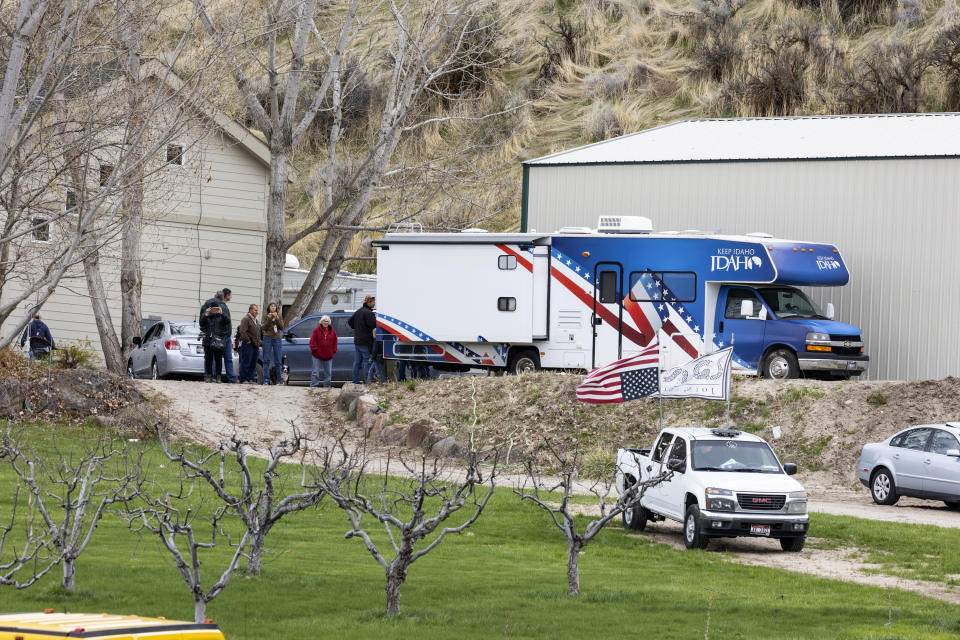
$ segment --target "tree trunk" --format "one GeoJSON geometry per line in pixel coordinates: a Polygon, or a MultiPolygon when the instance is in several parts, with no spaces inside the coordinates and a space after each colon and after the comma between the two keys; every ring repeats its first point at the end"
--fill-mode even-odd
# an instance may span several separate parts
{"type": "Polygon", "coordinates": [[[390,572],[387,574],[386,589],[386,615],[389,617],[399,613],[400,607],[400,588],[403,583],[405,575],[401,575],[395,572],[390,572]]]}
{"type": "Polygon", "coordinates": [[[206,603],[202,597],[195,595],[195,608],[194,619],[195,623],[203,623],[206,618],[206,603]]]}
{"type": "Polygon", "coordinates": [[[89,296],[99,335],[105,364],[108,370],[117,374],[123,374],[125,367],[122,349],[117,339],[106,294],[101,275],[99,263],[99,253],[94,236],[90,232],[84,240],[83,255],[83,263],[89,296]]]}
{"type": "Polygon", "coordinates": [[[579,559],[580,546],[576,544],[570,544],[568,551],[567,573],[568,581],[568,592],[571,596],[580,594],[579,571],[578,563],[579,559]]]}
{"type": "Polygon", "coordinates": [[[76,559],[68,556],[65,556],[62,561],[62,587],[65,592],[73,592],[75,589],[75,567],[76,559]]]}
{"type": "Polygon", "coordinates": [[[250,549],[246,569],[246,574],[260,575],[261,569],[262,557],[265,545],[265,540],[266,532],[262,535],[257,535],[251,538],[250,545],[250,549]]]}
{"type": "MultiPolygon", "coordinates": [[[[140,252],[143,223],[144,173],[137,154],[131,152],[131,164],[133,168],[122,189],[120,210],[122,218],[120,281],[121,289],[121,332],[120,343],[123,349],[131,348],[133,337],[141,335],[142,323],[141,293],[142,289],[141,258],[140,252]]],[[[145,144],[143,133],[145,119],[143,111],[144,99],[140,71],[140,36],[139,21],[144,17],[140,1],[127,4],[124,25],[123,41],[126,49],[128,104],[130,116],[127,125],[128,136],[133,136],[127,143],[139,147],[145,144]]]]}
{"type": "MultiPolygon", "coordinates": [[[[285,208],[287,195],[288,158],[289,152],[284,149],[271,148],[270,197],[267,216],[266,262],[264,284],[264,301],[282,299],[283,276],[286,254],[285,208]]],[[[281,145],[270,145],[274,148],[281,145]]]]}
{"type": "MultiPolygon", "coordinates": [[[[318,313],[322,305],[324,297],[332,284],[334,277],[338,274],[343,262],[344,255],[349,246],[353,234],[340,237],[326,263],[323,275],[312,296],[306,310],[306,314],[318,313]]],[[[355,302],[354,307],[360,306],[355,302]]]]}

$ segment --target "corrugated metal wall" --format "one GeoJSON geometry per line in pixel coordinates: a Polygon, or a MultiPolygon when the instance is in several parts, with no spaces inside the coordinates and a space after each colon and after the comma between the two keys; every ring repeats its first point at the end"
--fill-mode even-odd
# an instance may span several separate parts
{"type": "Polygon", "coordinates": [[[811,291],[817,303],[834,302],[838,319],[862,327],[871,362],[868,376],[875,379],[935,379],[960,374],[960,264],[957,248],[960,237],[960,159],[896,159],[890,160],[709,163],[579,166],[530,166],[527,228],[547,233],[563,226],[596,226],[598,215],[645,215],[653,220],[655,230],[699,229],[710,232],[739,233],[765,231],[778,237],[834,243],[840,248],[852,275],[847,287],[811,291]]]}

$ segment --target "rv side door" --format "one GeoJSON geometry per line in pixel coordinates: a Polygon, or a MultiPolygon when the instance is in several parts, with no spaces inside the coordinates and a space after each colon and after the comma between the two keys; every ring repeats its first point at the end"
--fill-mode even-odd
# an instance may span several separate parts
{"type": "Polygon", "coordinates": [[[622,354],[623,286],[623,269],[621,264],[616,262],[597,262],[594,271],[594,302],[591,316],[592,332],[592,368],[606,365],[620,358],[622,354]]]}

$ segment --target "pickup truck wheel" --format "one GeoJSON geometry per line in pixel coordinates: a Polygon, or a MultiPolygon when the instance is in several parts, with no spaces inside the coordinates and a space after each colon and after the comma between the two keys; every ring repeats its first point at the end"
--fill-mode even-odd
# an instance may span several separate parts
{"type": "Polygon", "coordinates": [[[700,522],[699,509],[697,505],[693,504],[688,507],[685,515],[684,526],[684,540],[686,548],[691,549],[705,549],[709,542],[709,538],[702,535],[699,530],[700,522]]]}
{"type": "Polygon", "coordinates": [[[783,551],[792,552],[799,552],[804,548],[806,537],[791,538],[780,538],[780,544],[783,551]]]}
{"type": "Polygon", "coordinates": [[[896,490],[896,486],[890,472],[886,468],[881,468],[874,473],[871,482],[871,494],[875,503],[882,505],[893,505],[898,501],[899,497],[896,490]]]}
{"type": "Polygon", "coordinates": [[[800,374],[799,366],[796,355],[790,351],[785,349],[779,349],[771,352],[764,360],[763,369],[763,375],[768,378],[778,380],[799,378],[800,374]]]}
{"type": "Polygon", "coordinates": [[[624,528],[634,530],[644,530],[648,520],[648,513],[646,509],[639,505],[627,508],[622,512],[622,517],[624,528]]]}

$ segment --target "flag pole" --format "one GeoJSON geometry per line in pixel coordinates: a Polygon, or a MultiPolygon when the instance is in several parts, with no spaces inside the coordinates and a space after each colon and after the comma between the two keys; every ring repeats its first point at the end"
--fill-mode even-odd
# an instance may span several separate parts
{"type": "MultiPolygon", "coordinates": [[[[732,392],[727,392],[727,400],[726,423],[726,428],[729,429],[730,423],[731,398],[732,392]]],[[[731,333],[730,347],[732,348],[734,344],[735,338],[735,334],[731,333]]]]}
{"type": "Polygon", "coordinates": [[[660,329],[658,329],[656,335],[656,339],[658,343],[658,364],[657,368],[658,382],[658,393],[659,415],[659,428],[662,432],[663,426],[663,406],[662,402],[663,398],[662,393],[662,387],[659,383],[659,379],[662,371],[662,354],[663,344],[660,339],[660,329]]]}

